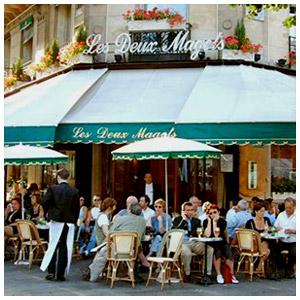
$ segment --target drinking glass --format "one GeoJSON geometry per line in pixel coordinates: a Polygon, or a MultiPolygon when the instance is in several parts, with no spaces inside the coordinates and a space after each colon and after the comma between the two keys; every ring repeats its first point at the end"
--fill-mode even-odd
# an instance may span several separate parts
{"type": "Polygon", "coordinates": [[[218,227],[216,227],[214,233],[215,237],[219,237],[220,233],[220,228],[218,227]]]}

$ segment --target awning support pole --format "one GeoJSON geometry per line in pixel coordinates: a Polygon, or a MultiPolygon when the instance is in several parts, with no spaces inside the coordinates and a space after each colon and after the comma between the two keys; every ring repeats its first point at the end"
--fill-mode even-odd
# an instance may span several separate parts
{"type": "Polygon", "coordinates": [[[165,193],[166,209],[166,231],[168,231],[168,164],[167,166],[168,161],[169,160],[165,159],[165,193]]]}

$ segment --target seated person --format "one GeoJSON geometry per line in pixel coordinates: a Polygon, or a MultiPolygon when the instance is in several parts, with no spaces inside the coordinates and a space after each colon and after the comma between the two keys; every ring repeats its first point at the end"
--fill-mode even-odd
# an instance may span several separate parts
{"type": "MultiPolygon", "coordinates": [[[[197,255],[205,255],[205,244],[201,242],[189,239],[192,237],[197,237],[197,228],[201,228],[201,221],[197,218],[193,217],[195,212],[193,204],[189,202],[184,202],[182,205],[182,216],[179,216],[174,219],[172,229],[182,229],[186,231],[182,248],[182,259],[184,267],[184,281],[189,283],[191,279],[190,272],[191,274],[191,269],[192,253],[195,253],[197,255]]],[[[212,266],[213,250],[209,245],[207,248],[207,274],[211,275],[212,266]]],[[[204,269],[204,263],[203,266],[204,269]]]]}
{"type": "Polygon", "coordinates": [[[5,221],[4,232],[4,248],[6,247],[6,243],[9,238],[12,237],[18,236],[18,233],[16,221],[22,219],[21,204],[21,199],[18,197],[16,197],[11,200],[11,203],[13,207],[13,211],[10,212],[7,217],[5,221]]]}
{"type": "Polygon", "coordinates": [[[203,205],[202,207],[203,213],[199,218],[199,219],[201,222],[202,225],[203,223],[203,222],[206,218],[207,220],[207,213],[208,209],[211,204],[209,201],[206,201],[203,205]]]}
{"type": "MultiPolygon", "coordinates": [[[[139,233],[139,240],[140,244],[144,235],[146,226],[144,218],[141,215],[141,207],[138,203],[136,204],[131,204],[128,209],[128,214],[125,216],[116,219],[112,226],[108,232],[108,233],[118,231],[134,231],[139,233]]],[[[98,278],[102,272],[107,262],[107,244],[99,249],[94,258],[92,263],[89,267],[90,271],[90,281],[95,282],[98,278]]]]}
{"type": "Polygon", "coordinates": [[[114,221],[119,217],[124,216],[128,214],[128,209],[131,204],[136,204],[138,203],[138,199],[134,196],[129,196],[126,200],[126,208],[121,210],[114,216],[113,221],[114,221]]]}
{"type": "Polygon", "coordinates": [[[95,195],[93,198],[93,207],[88,212],[87,221],[86,219],[85,225],[85,229],[87,233],[91,233],[90,239],[88,244],[83,244],[80,249],[80,254],[86,256],[90,256],[91,254],[91,249],[93,249],[96,245],[96,236],[94,228],[95,224],[96,221],[100,213],[100,209],[101,201],[100,195],[95,195]]]}
{"type": "Polygon", "coordinates": [[[31,207],[28,211],[28,213],[30,216],[30,220],[37,224],[39,223],[40,219],[44,217],[44,212],[43,208],[40,203],[41,203],[41,197],[40,193],[36,192],[36,193],[31,194],[31,207]]]}
{"type": "Polygon", "coordinates": [[[154,256],[158,253],[159,246],[166,231],[167,225],[168,223],[168,229],[170,229],[172,224],[172,220],[170,216],[165,213],[166,202],[162,199],[161,198],[157,200],[154,202],[155,213],[151,218],[151,226],[155,229],[156,233],[152,242],[152,243],[149,256],[154,256]]]}
{"type": "Polygon", "coordinates": [[[146,223],[147,226],[151,226],[150,223],[151,218],[155,213],[155,211],[149,207],[150,202],[150,198],[146,195],[144,195],[140,197],[140,201],[139,202],[142,208],[142,213],[145,219],[146,223]]]}
{"type": "MultiPolygon", "coordinates": [[[[256,203],[253,208],[253,212],[255,216],[254,218],[247,221],[245,228],[254,230],[260,233],[263,233],[265,229],[266,223],[269,228],[271,225],[270,219],[266,217],[264,217],[265,211],[265,206],[263,202],[256,202],[256,203]]],[[[262,250],[265,254],[264,258],[263,256],[263,261],[267,260],[268,257],[270,253],[269,246],[267,241],[262,240],[262,250]]],[[[262,261],[261,259],[258,267],[258,271],[262,270],[262,261]]]]}
{"type": "Polygon", "coordinates": [[[236,244],[236,236],[235,229],[245,225],[248,220],[252,219],[252,215],[247,211],[248,207],[248,204],[246,200],[239,200],[238,205],[239,210],[236,214],[231,214],[229,218],[226,218],[229,237],[230,244],[236,244]]]}
{"type": "Polygon", "coordinates": [[[79,199],[80,205],[79,219],[82,219],[81,229],[80,227],[79,229],[77,225],[74,234],[74,238],[78,237],[77,236],[78,230],[80,230],[80,234],[78,242],[79,247],[81,248],[84,244],[83,240],[82,235],[86,232],[85,223],[87,219],[88,213],[88,209],[85,205],[84,207],[85,202],[85,198],[81,196],[79,199]]]}
{"type": "Polygon", "coordinates": [[[284,202],[285,210],[279,214],[274,225],[279,231],[289,237],[285,239],[280,239],[278,244],[276,248],[276,265],[278,269],[285,269],[285,274],[286,278],[294,278],[294,272],[293,267],[296,262],[296,203],[295,199],[291,198],[287,198],[284,202]],[[281,250],[288,250],[288,263],[284,264],[281,257],[281,250]]]}
{"type": "Polygon", "coordinates": [[[270,221],[272,226],[274,225],[275,221],[277,216],[275,212],[276,210],[274,205],[273,200],[272,198],[268,198],[268,199],[264,201],[265,208],[266,208],[264,216],[265,217],[269,218],[270,221]]]}
{"type": "Polygon", "coordinates": [[[218,206],[212,203],[208,210],[208,218],[203,222],[204,232],[204,237],[213,237],[220,236],[224,240],[217,242],[213,242],[209,244],[213,247],[214,251],[214,255],[213,259],[215,268],[217,273],[217,281],[220,285],[224,283],[224,279],[221,273],[221,257],[224,256],[226,260],[226,265],[228,265],[230,269],[232,276],[232,283],[239,283],[239,282],[234,275],[234,268],[233,255],[229,244],[225,235],[226,228],[227,224],[226,220],[220,217],[220,210],[218,206]]]}

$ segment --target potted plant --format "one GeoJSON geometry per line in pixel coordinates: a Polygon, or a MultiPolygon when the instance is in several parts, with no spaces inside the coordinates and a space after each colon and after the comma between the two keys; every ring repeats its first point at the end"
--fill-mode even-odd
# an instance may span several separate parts
{"type": "Polygon", "coordinates": [[[16,76],[14,75],[5,75],[4,78],[4,87],[5,91],[9,91],[10,90],[16,85],[17,81],[18,81],[16,76]]]}
{"type": "Polygon", "coordinates": [[[280,201],[285,199],[289,197],[296,198],[296,182],[292,180],[284,178],[281,178],[275,177],[273,178],[272,179],[271,186],[272,196],[274,200],[280,201]]]}
{"type": "Polygon", "coordinates": [[[128,10],[125,15],[123,13],[123,17],[128,23],[128,30],[132,32],[147,31],[168,31],[172,30],[185,29],[185,25],[186,21],[180,13],[176,11],[166,8],[163,10],[159,10],[156,6],[151,10],[147,10],[138,8],[132,11],[128,10]]]}
{"type": "Polygon", "coordinates": [[[225,49],[223,50],[222,57],[224,59],[239,59],[251,61],[257,61],[261,58],[259,53],[262,48],[262,44],[256,44],[251,42],[249,38],[246,37],[246,31],[245,26],[243,20],[240,21],[238,21],[234,31],[234,36],[229,36],[224,39],[225,43],[225,49]]]}

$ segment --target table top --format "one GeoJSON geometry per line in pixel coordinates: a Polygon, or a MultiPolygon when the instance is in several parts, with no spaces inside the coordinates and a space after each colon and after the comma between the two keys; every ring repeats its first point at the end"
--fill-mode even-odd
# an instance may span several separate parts
{"type": "Polygon", "coordinates": [[[221,237],[210,237],[212,238],[208,237],[193,237],[195,238],[190,238],[190,240],[193,240],[203,242],[218,242],[223,240],[223,238],[221,237]]]}
{"type": "Polygon", "coordinates": [[[289,235],[282,233],[276,232],[275,235],[271,235],[271,233],[264,233],[264,232],[260,234],[261,237],[265,239],[275,240],[280,239],[288,239],[289,237],[289,235]]]}
{"type": "Polygon", "coordinates": [[[37,229],[41,229],[46,230],[44,229],[49,229],[49,226],[46,224],[41,225],[43,224],[37,224],[36,227],[37,229]]]}

